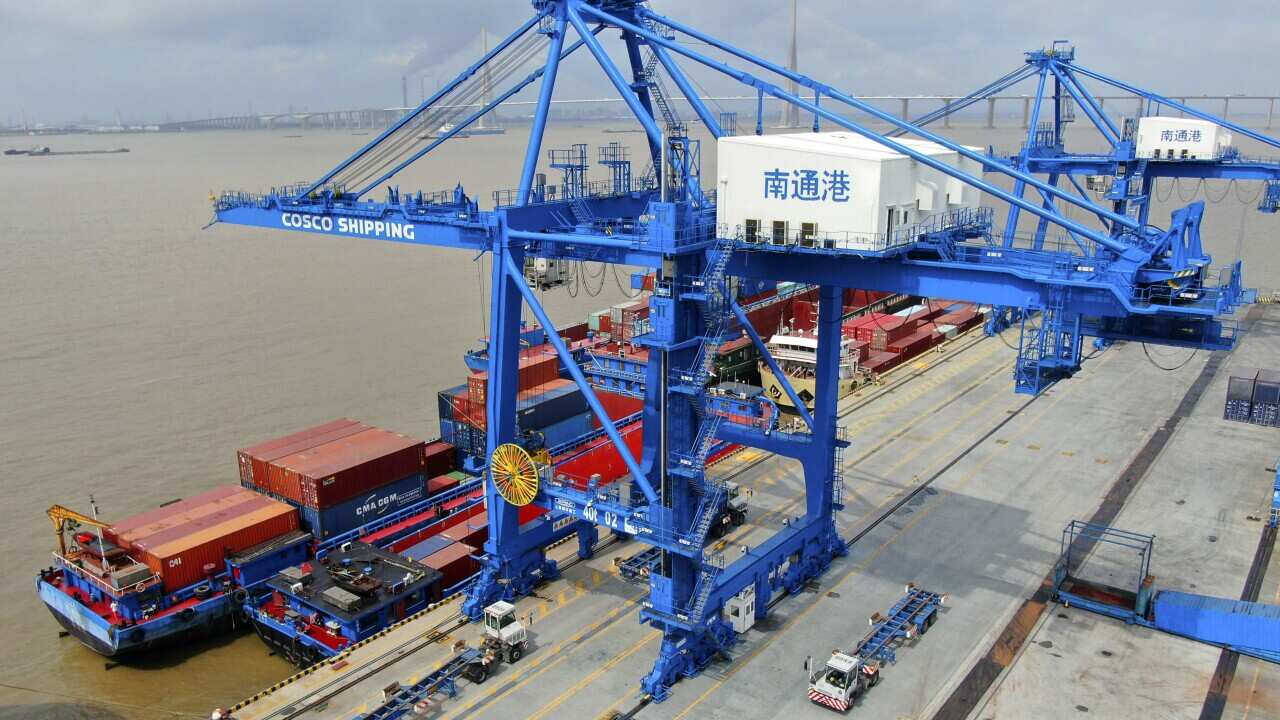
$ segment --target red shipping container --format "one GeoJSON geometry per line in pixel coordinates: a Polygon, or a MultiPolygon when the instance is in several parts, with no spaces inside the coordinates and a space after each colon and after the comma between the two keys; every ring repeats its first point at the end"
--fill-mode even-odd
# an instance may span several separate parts
{"type": "Polygon", "coordinates": [[[428,479],[427,484],[428,497],[451,489],[458,486],[460,481],[456,478],[446,474],[428,479]]]}
{"type": "Polygon", "coordinates": [[[524,525],[548,513],[547,509],[537,505],[531,504],[519,508],[518,515],[518,524],[524,525]]]}
{"type": "Polygon", "coordinates": [[[487,512],[482,512],[472,517],[467,518],[465,522],[447,529],[442,535],[452,540],[477,548],[483,547],[488,537],[488,519],[487,512]]]}
{"type": "Polygon", "coordinates": [[[928,328],[911,334],[888,345],[887,351],[903,355],[905,360],[918,355],[936,344],[935,336],[938,334],[928,328]]]}
{"type": "MultiPolygon", "coordinates": [[[[207,576],[206,566],[213,565],[213,573],[223,572],[226,557],[298,529],[298,514],[295,508],[245,489],[244,501],[211,513],[191,513],[186,522],[171,523],[168,528],[133,541],[133,553],[164,580],[165,591],[172,592],[200,581],[207,576]]],[[[170,520],[181,520],[183,516],[173,516],[170,520]]]]}
{"type": "Polygon", "coordinates": [[[866,360],[870,351],[870,343],[867,341],[862,341],[856,340],[850,344],[851,352],[855,355],[858,362],[860,363],[866,360]]]}
{"type": "Polygon", "coordinates": [[[871,335],[871,347],[875,350],[887,350],[889,345],[900,339],[905,338],[916,330],[916,322],[896,317],[895,318],[882,320],[879,325],[873,327],[871,335]]]}
{"type": "Polygon", "coordinates": [[[348,418],[336,420],[276,439],[267,441],[238,451],[237,455],[242,485],[266,489],[267,462],[310,448],[336,438],[355,433],[368,426],[348,418]]]}
{"type": "Polygon", "coordinates": [[[559,335],[569,341],[580,341],[585,339],[589,326],[587,322],[581,322],[558,330],[559,335]]]}
{"type": "Polygon", "coordinates": [[[870,354],[866,364],[866,368],[877,373],[883,373],[896,367],[906,360],[903,355],[881,351],[872,351],[870,354]]]}
{"type": "Polygon", "coordinates": [[[478,564],[471,556],[478,551],[465,543],[455,543],[421,560],[420,563],[441,572],[443,576],[441,583],[442,588],[448,588],[463,581],[478,569],[478,564]]]}
{"type": "Polygon", "coordinates": [[[444,474],[457,469],[456,448],[452,445],[442,440],[438,440],[426,445],[424,449],[424,471],[428,478],[444,474]]]}
{"type": "Polygon", "coordinates": [[[218,503],[233,506],[242,501],[246,495],[257,496],[253,491],[233,485],[219,487],[185,500],[181,500],[120,520],[104,530],[104,537],[123,548],[129,549],[131,541],[160,529],[184,522],[184,518],[187,513],[204,511],[211,513],[218,503]],[[159,526],[152,529],[147,526],[159,526]]]}
{"type": "Polygon", "coordinates": [[[318,434],[274,450],[264,456],[251,458],[254,471],[255,487],[266,492],[279,495],[277,488],[278,483],[272,484],[272,463],[276,460],[367,430],[370,426],[358,422],[349,426],[318,434]]]}
{"type": "Polygon", "coordinates": [[[269,477],[279,496],[316,509],[323,509],[359,494],[423,471],[425,465],[424,444],[421,440],[375,428],[370,429],[278,460],[271,464],[269,477]]]}

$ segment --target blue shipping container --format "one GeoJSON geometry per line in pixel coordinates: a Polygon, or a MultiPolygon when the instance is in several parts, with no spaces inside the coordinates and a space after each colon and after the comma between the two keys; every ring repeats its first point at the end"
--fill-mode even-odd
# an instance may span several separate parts
{"type": "Polygon", "coordinates": [[[423,500],[426,496],[424,476],[418,473],[321,510],[305,507],[299,508],[302,523],[319,541],[350,531],[423,500]]]}
{"type": "Polygon", "coordinates": [[[410,560],[419,561],[439,551],[452,544],[454,541],[442,535],[435,535],[401,551],[400,554],[410,560]]]}
{"type": "Polygon", "coordinates": [[[589,411],[554,424],[541,430],[544,436],[546,445],[552,447],[564,444],[581,437],[593,431],[593,415],[589,411]]]}
{"type": "Polygon", "coordinates": [[[455,424],[452,420],[440,419],[440,431],[441,439],[446,442],[456,446],[455,437],[455,424]]]}
{"type": "Polygon", "coordinates": [[[1207,642],[1280,652],[1280,606],[1211,597],[1171,591],[1162,591],[1157,594],[1154,604],[1154,619],[1156,627],[1164,631],[1199,639],[1207,642]]]}
{"type": "Polygon", "coordinates": [[[543,392],[536,392],[520,403],[517,409],[517,423],[521,430],[540,430],[587,411],[589,407],[585,397],[575,384],[570,383],[563,386],[543,392]]]}

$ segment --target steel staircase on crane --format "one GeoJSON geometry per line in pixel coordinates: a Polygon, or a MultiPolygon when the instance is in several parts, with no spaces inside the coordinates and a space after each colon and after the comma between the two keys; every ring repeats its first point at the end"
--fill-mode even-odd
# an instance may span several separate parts
{"type": "Polygon", "coordinates": [[[706,609],[707,602],[718,578],[721,570],[720,564],[713,561],[704,561],[700,570],[698,580],[695,586],[688,612],[689,617],[695,622],[701,619],[706,609]]]}
{"type": "Polygon", "coordinates": [[[1050,384],[1070,375],[1079,367],[1081,347],[1079,329],[1068,325],[1064,310],[1065,292],[1053,292],[1051,304],[1034,312],[1023,313],[1019,348],[1015,368],[1015,392],[1022,394],[1037,394],[1050,384]]]}
{"type": "Polygon", "coordinates": [[[570,211],[578,225],[585,226],[593,225],[595,220],[595,215],[582,197],[574,197],[569,204],[570,211]]]}

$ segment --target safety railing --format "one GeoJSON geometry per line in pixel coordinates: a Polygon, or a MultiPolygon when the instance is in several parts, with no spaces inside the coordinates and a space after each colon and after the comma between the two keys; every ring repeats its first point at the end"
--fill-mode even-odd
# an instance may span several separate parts
{"type": "MultiPolygon", "coordinates": [[[[569,441],[548,448],[549,455],[555,457],[606,435],[605,429],[601,427],[569,441]]],[[[643,415],[642,411],[614,420],[614,425],[620,429],[640,420],[643,415]]],[[[578,455],[561,459],[562,462],[570,460],[578,455]]]]}
{"type": "Polygon", "coordinates": [[[116,587],[107,581],[88,572],[83,568],[75,563],[74,559],[67,557],[55,551],[53,555],[55,564],[66,572],[70,572],[94,585],[111,596],[119,596],[130,593],[142,591],[160,582],[160,577],[154,573],[147,578],[120,588],[116,587]]]}
{"type": "Polygon", "coordinates": [[[284,207],[300,207],[321,205],[355,215],[363,213],[373,216],[381,214],[385,209],[397,209],[407,214],[416,214],[436,211],[442,206],[456,206],[459,202],[459,192],[457,188],[432,191],[422,191],[406,194],[395,193],[393,202],[363,201],[347,195],[341,186],[326,186],[306,196],[301,194],[308,186],[304,184],[273,187],[266,193],[257,193],[245,191],[224,191],[214,199],[215,210],[222,211],[245,207],[267,208],[277,205],[284,207]]]}
{"type": "MultiPolygon", "coordinates": [[[[601,180],[589,181],[584,184],[582,193],[575,192],[571,185],[559,184],[548,185],[532,188],[528,205],[536,205],[562,202],[578,198],[595,198],[614,197],[635,192],[641,192],[654,189],[657,185],[650,179],[632,177],[630,188],[619,193],[612,180],[601,180]]],[[[502,189],[493,191],[492,195],[495,208],[505,208],[519,205],[519,189],[502,189]]]]}
{"type": "Polygon", "coordinates": [[[945,233],[970,230],[976,234],[989,230],[994,212],[988,207],[970,208],[966,207],[933,214],[916,223],[882,233],[844,231],[796,230],[788,226],[785,231],[775,231],[765,223],[753,234],[747,233],[744,226],[718,225],[717,232],[720,236],[733,238],[743,243],[764,248],[810,248],[867,252],[881,252],[914,244],[945,233]]]}
{"type": "MultiPolygon", "coordinates": [[[[391,526],[432,509],[437,506],[466,495],[483,487],[483,478],[472,478],[447,491],[433,495],[414,504],[342,534],[333,537],[317,545],[318,552],[337,547],[346,542],[353,541],[391,526]]],[[[476,500],[483,503],[483,497],[476,500]]],[[[446,518],[442,517],[435,522],[441,521],[446,518]]],[[[429,523],[424,527],[430,527],[433,523],[429,523]]]]}

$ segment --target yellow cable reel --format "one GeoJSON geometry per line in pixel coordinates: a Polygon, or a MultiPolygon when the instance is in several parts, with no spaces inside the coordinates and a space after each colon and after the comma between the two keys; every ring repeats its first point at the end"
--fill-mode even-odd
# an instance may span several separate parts
{"type": "Polygon", "coordinates": [[[539,487],[539,473],[536,463],[529,453],[521,446],[513,443],[506,443],[496,448],[490,460],[490,474],[496,489],[506,502],[515,506],[522,507],[531,503],[537,495],[539,487]]]}

